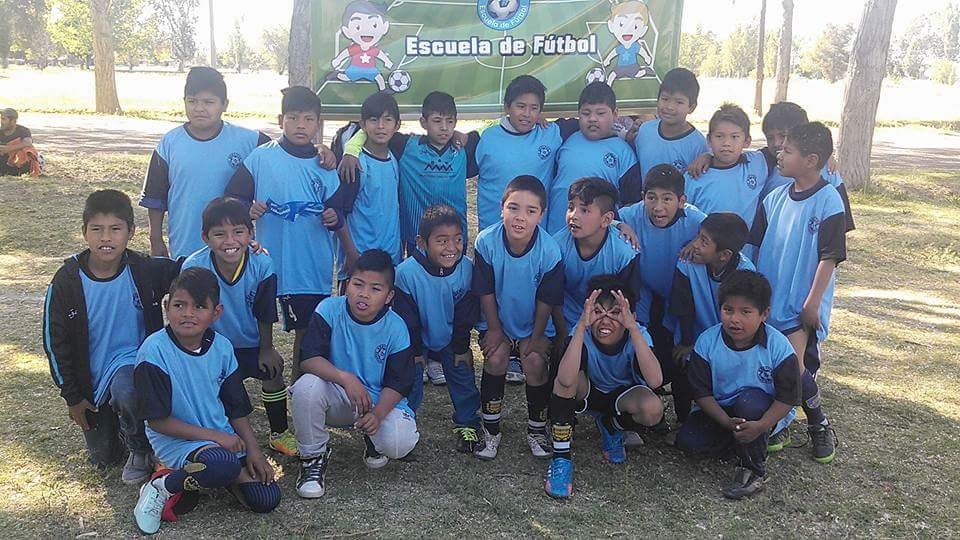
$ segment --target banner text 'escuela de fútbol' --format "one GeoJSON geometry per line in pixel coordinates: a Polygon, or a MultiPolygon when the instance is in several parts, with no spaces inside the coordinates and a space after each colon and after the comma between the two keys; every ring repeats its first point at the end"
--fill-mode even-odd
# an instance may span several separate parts
{"type": "Polygon", "coordinates": [[[460,116],[494,116],[502,111],[503,92],[510,80],[521,74],[535,75],[548,87],[546,110],[553,113],[576,112],[578,95],[587,82],[604,79],[614,87],[622,111],[654,107],[660,77],[677,64],[683,0],[325,0],[313,2],[312,60],[316,88],[323,101],[325,118],[355,119],[364,98],[377,90],[394,93],[404,116],[418,116],[423,98],[432,90],[442,90],[455,96],[460,116]]]}

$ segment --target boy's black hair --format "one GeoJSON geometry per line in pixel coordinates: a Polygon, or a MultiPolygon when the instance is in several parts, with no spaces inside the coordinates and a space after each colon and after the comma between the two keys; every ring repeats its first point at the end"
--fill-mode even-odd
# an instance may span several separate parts
{"type": "Polygon", "coordinates": [[[545,211],[547,195],[544,186],[537,177],[530,175],[522,175],[514,178],[505,189],[504,193],[501,200],[501,204],[505,203],[509,196],[515,192],[522,191],[527,191],[532,193],[538,197],[541,206],[541,210],[545,211]]]}
{"type": "Polygon", "coordinates": [[[568,202],[578,198],[583,204],[589,205],[595,202],[603,213],[615,211],[619,196],[618,191],[614,185],[603,179],[596,177],[586,177],[575,181],[570,187],[568,191],[568,202]]]}
{"type": "Polygon", "coordinates": [[[219,197],[212,200],[205,208],[202,215],[202,232],[205,236],[213,227],[225,224],[236,225],[244,225],[253,233],[253,223],[250,217],[248,208],[242,202],[237,199],[229,197],[219,197]]]}
{"type": "Polygon", "coordinates": [[[350,277],[359,272],[365,271],[369,271],[381,273],[388,277],[387,283],[391,290],[394,286],[395,272],[391,256],[383,250],[377,249],[371,249],[361,253],[350,273],[350,277]]]}
{"type": "Polygon", "coordinates": [[[200,267],[192,267],[182,271],[172,282],[169,289],[169,294],[172,296],[177,290],[185,290],[197,305],[205,305],[207,300],[211,300],[214,306],[220,304],[220,288],[216,276],[208,269],[200,267]]]}
{"type": "Polygon", "coordinates": [[[363,102],[361,108],[361,122],[365,121],[372,118],[378,118],[388,113],[394,117],[399,124],[400,120],[400,115],[398,103],[394,97],[381,92],[377,92],[367,97],[363,102]]]}
{"type": "Polygon", "coordinates": [[[522,95],[529,93],[535,94],[539,99],[541,108],[545,102],[545,98],[546,88],[540,80],[530,75],[520,75],[512,80],[508,85],[504,94],[504,104],[508,106],[522,95]]]}
{"type": "MultiPolygon", "coordinates": [[[[420,220],[418,230],[418,235],[426,242],[434,230],[439,227],[445,225],[455,225],[462,230],[462,224],[459,215],[453,207],[443,204],[437,204],[429,207],[425,210],[420,220]]],[[[465,232],[461,230],[461,233],[465,232]]]]}
{"type": "Polygon", "coordinates": [[[729,298],[734,296],[743,298],[752,303],[760,312],[764,312],[770,307],[771,295],[771,287],[767,278],[758,272],[749,270],[736,270],[722,282],[718,290],[718,300],[721,307],[729,298]]]}
{"type": "Polygon", "coordinates": [[[719,122],[726,122],[731,123],[742,129],[746,137],[750,137],[750,120],[746,112],[738,105],[731,103],[724,103],[713,115],[710,120],[708,134],[714,132],[719,122]]]}
{"type": "Polygon", "coordinates": [[[685,68],[679,67],[671,70],[664,75],[658,91],[658,99],[663,92],[680,93],[688,98],[691,106],[695,106],[697,104],[700,88],[696,75],[691,71],[685,68]]]}
{"type": "Polygon", "coordinates": [[[708,215],[700,225],[701,230],[708,234],[717,247],[717,251],[728,250],[735,254],[741,251],[747,240],[749,233],[746,223],[738,214],[731,212],[716,212],[708,215]]]}
{"type": "Polygon", "coordinates": [[[636,301],[635,293],[624,280],[617,276],[612,274],[597,275],[589,279],[587,286],[588,295],[598,288],[601,292],[597,298],[597,302],[603,304],[616,304],[617,300],[612,293],[619,290],[623,295],[627,301],[628,305],[632,307],[636,301]]]}
{"type": "Polygon", "coordinates": [[[203,66],[193,67],[188,71],[184,88],[184,98],[192,95],[196,95],[203,91],[208,91],[219,97],[223,102],[227,102],[227,94],[226,85],[222,74],[217,70],[211,67],[203,66]]]}
{"type": "Polygon", "coordinates": [[[798,148],[804,156],[808,156],[815,153],[818,157],[817,168],[820,169],[826,164],[833,151],[833,141],[831,131],[823,124],[819,122],[809,122],[794,127],[788,131],[787,139],[798,148]]]}
{"type": "Polygon", "coordinates": [[[134,228],[134,216],[132,204],[130,198],[124,193],[120,191],[112,189],[106,189],[93,192],[86,199],[82,216],[82,226],[85,231],[89,221],[97,214],[113,215],[127,223],[128,228],[134,228]]]}
{"type": "Polygon", "coordinates": [[[580,93],[578,104],[578,108],[586,104],[605,104],[609,106],[611,110],[617,110],[617,100],[615,92],[606,82],[597,80],[587,85],[580,93]]]}
{"type": "Polygon", "coordinates": [[[809,121],[806,111],[794,102],[779,102],[771,105],[766,115],[763,117],[761,127],[763,132],[767,133],[773,130],[789,130],[796,126],[810,122],[809,121]]]}
{"type": "Polygon", "coordinates": [[[421,116],[426,119],[430,114],[435,113],[442,115],[449,115],[456,118],[457,114],[457,109],[453,96],[447,93],[438,91],[431,91],[425,98],[422,104],[421,116]]]}
{"type": "Polygon", "coordinates": [[[655,166],[649,170],[644,178],[643,187],[644,191],[654,188],[663,189],[674,193],[679,197],[684,195],[685,191],[685,177],[671,164],[664,163],[655,166]]]}
{"type": "Polygon", "coordinates": [[[321,113],[321,102],[319,97],[315,92],[304,86],[291,86],[281,90],[282,95],[281,108],[281,114],[286,114],[289,112],[313,112],[319,117],[321,113]]]}
{"type": "Polygon", "coordinates": [[[382,20],[386,20],[386,13],[383,7],[368,0],[355,0],[346,5],[342,15],[341,26],[346,27],[349,23],[352,16],[356,14],[373,15],[380,16],[382,20]]]}

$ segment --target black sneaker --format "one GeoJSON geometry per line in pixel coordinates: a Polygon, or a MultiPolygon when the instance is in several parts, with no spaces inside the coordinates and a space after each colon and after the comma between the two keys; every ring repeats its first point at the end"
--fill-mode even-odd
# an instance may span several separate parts
{"type": "Polygon", "coordinates": [[[767,451],[771,453],[779,452],[791,444],[792,439],[790,434],[789,427],[786,427],[771,435],[768,440],[767,451]]]}
{"type": "Polygon", "coordinates": [[[735,500],[739,500],[752,495],[763,490],[766,477],[757,475],[756,473],[749,469],[737,466],[733,481],[722,489],[722,493],[724,497],[735,500]]]}
{"type": "Polygon", "coordinates": [[[808,431],[812,447],[814,461],[825,464],[832,462],[835,456],[836,440],[836,436],[832,427],[828,425],[817,424],[808,426],[808,431]]]}
{"type": "Polygon", "coordinates": [[[480,444],[478,431],[472,427],[465,427],[462,426],[454,428],[453,430],[457,437],[458,444],[457,449],[458,452],[468,454],[473,454],[480,444]]]}
{"type": "Polygon", "coordinates": [[[389,459],[377,450],[370,437],[364,434],[365,449],[363,459],[366,466],[371,469],[378,469],[383,467],[388,463],[389,459]]]}
{"type": "Polygon", "coordinates": [[[331,450],[328,448],[323,455],[313,458],[300,460],[301,467],[297,482],[297,491],[298,495],[304,498],[319,498],[323,496],[325,492],[325,476],[331,450]]]}

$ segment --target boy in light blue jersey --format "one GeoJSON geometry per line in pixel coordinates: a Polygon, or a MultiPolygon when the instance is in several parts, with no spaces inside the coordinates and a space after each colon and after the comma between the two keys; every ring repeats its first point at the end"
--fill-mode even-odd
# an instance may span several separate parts
{"type": "Polygon", "coordinates": [[[654,341],[654,350],[661,365],[665,382],[670,382],[678,421],[682,423],[689,411],[691,401],[687,391],[686,379],[673,357],[673,324],[669,315],[669,301],[673,275],[681,250],[694,239],[705,216],[695,207],[687,203],[684,194],[685,183],[683,175],[670,164],[661,164],[651,169],[645,178],[643,204],[638,203],[620,210],[621,219],[635,230],[640,242],[640,270],[643,286],[640,292],[636,313],[639,321],[647,327],[654,341]]]}
{"type": "Polygon", "coordinates": [[[756,265],[759,271],[769,278],[774,287],[769,322],[785,334],[803,362],[803,408],[806,413],[814,460],[828,464],[835,456],[835,436],[821,407],[821,397],[815,376],[821,364],[820,345],[827,337],[833,300],[836,267],[846,258],[846,215],[842,200],[836,189],[819,175],[833,149],[832,134],[823,124],[814,122],[794,127],[788,134],[779,158],[779,169],[785,177],[794,178],[794,182],[777,188],[768,195],[758,209],[749,241],[758,248],[756,265]]]}
{"type": "Polygon", "coordinates": [[[325,477],[331,451],[328,446],[330,427],[352,426],[362,432],[365,445],[364,462],[371,469],[383,468],[390,459],[403,459],[413,450],[419,439],[415,417],[407,399],[413,384],[413,353],[408,330],[403,319],[388,306],[394,295],[394,269],[390,255],[381,250],[370,250],[360,255],[353,267],[343,295],[323,300],[313,315],[300,359],[304,374],[290,389],[293,416],[300,454],[300,472],[297,482],[297,493],[304,498],[320,498],[326,493],[325,477]]]}
{"type": "Polygon", "coordinates": [[[723,282],[718,291],[722,323],[709,328],[698,337],[690,359],[689,376],[697,406],[679,431],[676,442],[678,448],[687,453],[721,455],[731,446],[739,459],[732,483],[722,488],[723,496],[733,499],[741,499],[761,491],[766,480],[767,443],[769,434],[788,425],[788,414],[800,400],[800,375],[795,354],[788,340],[771,325],[765,322],[770,312],[771,285],[760,273],[746,270],[737,270],[723,282]]]}
{"type": "Polygon", "coordinates": [[[425,361],[429,359],[441,366],[443,379],[448,388],[454,408],[453,419],[459,452],[471,454],[477,449],[481,425],[479,420],[480,396],[475,380],[472,354],[469,343],[471,330],[479,318],[479,305],[476,297],[470,290],[472,278],[472,261],[463,255],[463,231],[457,211],[446,205],[436,205],[426,209],[421,218],[416,250],[397,269],[396,285],[393,309],[403,317],[408,326],[418,369],[414,377],[414,387],[408,399],[413,410],[417,411],[423,397],[423,379],[420,372],[425,361]]]}
{"type": "Polygon", "coordinates": [[[242,379],[253,378],[262,380],[261,397],[270,427],[269,447],[287,456],[296,454],[296,440],[288,429],[287,412],[287,393],[283,375],[283,358],[273,346],[273,324],[278,321],[276,300],[277,278],[269,254],[253,252],[249,247],[253,236],[253,225],[247,207],[239,200],[220,197],[213,200],[204,211],[202,237],[207,247],[191,255],[183,264],[183,268],[199,267],[208,269],[217,276],[224,312],[213,324],[213,329],[228,338],[232,344],[242,379]]]}
{"type": "Polygon", "coordinates": [[[618,200],[625,206],[641,199],[641,179],[633,150],[628,143],[613,133],[613,124],[617,116],[616,94],[605,82],[597,81],[586,86],[579,96],[579,131],[571,135],[557,151],[557,172],[549,186],[549,198],[544,228],[552,235],[566,228],[568,193],[571,184],[580,179],[588,177],[600,178],[612,184],[619,192],[618,200]]]}
{"type": "Polygon", "coordinates": [[[164,135],[152,155],[139,205],[148,208],[151,252],[154,256],[186,257],[204,246],[200,236],[202,211],[211,199],[221,196],[231,177],[253,149],[270,140],[266,135],[225,122],[221,118],[228,105],[226,86],[222,75],[215,69],[208,67],[194,67],[188,72],[184,92],[184,100],[187,122],[164,135]],[[162,235],[163,222],[165,213],[169,213],[169,251],[162,235]]]}
{"type": "Polygon", "coordinates": [[[534,457],[545,458],[551,456],[546,431],[546,417],[550,391],[548,367],[552,339],[556,332],[549,320],[552,312],[559,326],[563,324],[559,308],[563,304],[564,272],[560,250],[555,241],[539,226],[546,201],[546,193],[539,178],[527,175],[517,177],[509,183],[502,199],[502,221],[481,231],[476,239],[472,292],[479,297],[486,330],[481,333],[480,346],[485,358],[480,388],[484,438],[483,447],[475,454],[482,459],[495,459],[501,439],[500,425],[506,371],[511,348],[516,345],[526,376],[527,420],[527,440],[534,457]]]}
{"type": "Polygon", "coordinates": [[[262,452],[247,417],[252,409],[230,341],[210,328],[222,313],[217,278],[207,269],[194,267],[184,271],[171,284],[169,297],[164,303],[169,325],[148,337],[139,349],[134,376],[141,418],[146,421],[146,433],[159,459],[168,467],[142,486],[134,512],[137,525],[143,533],[152,534],[159,530],[161,517],[178,494],[194,494],[200,489],[230,488],[247,508],[258,513],[269,513],[280,503],[281,491],[274,479],[274,471],[262,452]]]}
{"type": "Polygon", "coordinates": [[[545,490],[550,497],[567,498],[573,494],[573,471],[571,444],[576,412],[591,412],[594,416],[601,436],[603,456],[609,463],[620,464],[626,459],[623,441],[623,430],[636,430],[658,424],[663,419],[663,402],[652,390],[663,382],[659,364],[650,348],[652,341],[645,329],[639,325],[631,308],[635,300],[628,284],[613,275],[599,275],[588,282],[589,294],[558,369],[550,404],[550,421],[553,446],[553,456],[546,475],[545,490]]]}

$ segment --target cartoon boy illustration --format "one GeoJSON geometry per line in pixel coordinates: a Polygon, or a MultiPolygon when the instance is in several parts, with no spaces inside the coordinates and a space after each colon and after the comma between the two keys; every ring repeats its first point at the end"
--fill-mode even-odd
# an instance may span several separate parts
{"type": "Polygon", "coordinates": [[[636,0],[632,0],[612,6],[611,16],[607,23],[608,29],[619,43],[603,60],[603,66],[608,66],[613,58],[617,56],[616,67],[609,73],[607,83],[611,85],[618,78],[641,78],[654,73],[651,66],[653,59],[651,54],[642,38],[647,32],[649,24],[649,13],[647,5],[643,2],[636,0]],[[638,56],[642,59],[645,65],[641,65],[638,61],[638,56]]]}
{"type": "Polygon", "coordinates": [[[384,91],[386,87],[384,78],[377,68],[376,62],[379,58],[387,69],[391,69],[393,64],[386,52],[376,46],[389,31],[389,23],[382,7],[367,0],[354,0],[345,7],[342,17],[341,33],[353,43],[339,53],[331,62],[334,71],[327,73],[326,80],[337,80],[348,82],[363,80],[376,82],[380,90],[384,91]],[[340,69],[348,58],[350,64],[344,69],[340,69]]]}

